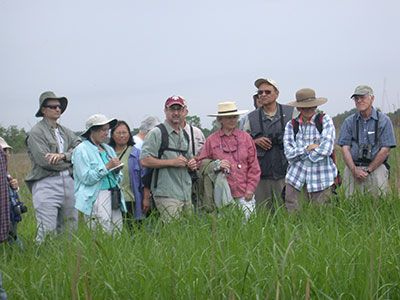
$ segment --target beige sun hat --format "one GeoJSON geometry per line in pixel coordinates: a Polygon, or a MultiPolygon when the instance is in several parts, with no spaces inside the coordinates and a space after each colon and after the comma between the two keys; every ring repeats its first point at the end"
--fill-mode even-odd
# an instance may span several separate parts
{"type": "Polygon", "coordinates": [[[229,116],[240,115],[248,112],[248,110],[238,110],[235,102],[228,101],[226,102],[222,102],[218,104],[218,113],[216,114],[210,114],[207,116],[216,117],[225,116],[229,116]]]}
{"type": "Polygon", "coordinates": [[[61,112],[62,114],[65,110],[68,104],[68,101],[66,97],[57,97],[54,92],[50,91],[46,91],[41,94],[39,100],[39,108],[36,114],[34,115],[37,117],[42,117],[43,115],[41,111],[41,109],[47,100],[51,99],[58,100],[59,100],[61,107],[61,112]]]}
{"type": "Polygon", "coordinates": [[[107,124],[109,124],[111,129],[115,127],[118,121],[118,120],[114,118],[109,119],[104,115],[100,114],[96,114],[91,116],[87,119],[85,126],[85,131],[80,135],[86,137],[86,136],[91,128],[95,126],[101,126],[107,124]]]}
{"type": "Polygon", "coordinates": [[[312,89],[308,88],[304,88],[299,90],[296,92],[296,100],[288,103],[287,105],[295,107],[306,108],[319,106],[327,102],[327,98],[321,98],[323,97],[316,98],[315,91],[312,89]]]}
{"type": "Polygon", "coordinates": [[[0,137],[0,146],[4,149],[12,149],[12,147],[8,145],[8,144],[5,140],[4,138],[0,137]]]}

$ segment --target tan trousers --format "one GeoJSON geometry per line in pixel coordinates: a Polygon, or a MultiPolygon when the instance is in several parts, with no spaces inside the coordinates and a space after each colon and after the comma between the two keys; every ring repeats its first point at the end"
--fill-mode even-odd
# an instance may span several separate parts
{"type": "Polygon", "coordinates": [[[184,201],[172,198],[164,197],[160,197],[158,196],[153,198],[157,209],[159,210],[161,220],[167,223],[182,216],[182,214],[191,214],[193,211],[193,206],[191,201],[184,201]]]}
{"type": "Polygon", "coordinates": [[[267,179],[261,179],[257,187],[255,192],[255,196],[256,204],[257,208],[262,207],[272,210],[274,205],[274,201],[279,201],[279,205],[282,203],[281,196],[282,191],[285,185],[285,178],[277,180],[267,179]]]}
{"type": "Polygon", "coordinates": [[[386,195],[389,191],[389,172],[386,167],[386,166],[382,164],[367,177],[365,181],[360,181],[355,179],[350,169],[346,166],[344,170],[343,179],[343,185],[345,189],[346,196],[350,196],[357,191],[363,194],[370,194],[377,198],[380,195],[386,195]]]}
{"type": "Polygon", "coordinates": [[[286,190],[285,205],[288,211],[291,212],[300,210],[300,204],[301,194],[306,199],[311,202],[319,204],[323,204],[328,202],[332,192],[330,187],[324,190],[316,192],[308,192],[305,186],[302,192],[295,189],[292,185],[286,183],[286,190]]]}

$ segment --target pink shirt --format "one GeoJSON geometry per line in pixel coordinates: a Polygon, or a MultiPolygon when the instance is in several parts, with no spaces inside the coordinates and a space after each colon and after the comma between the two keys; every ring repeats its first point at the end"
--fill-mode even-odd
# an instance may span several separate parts
{"type": "Polygon", "coordinates": [[[221,130],[214,133],[207,138],[203,147],[199,155],[198,160],[206,159],[206,158],[214,160],[218,159],[220,160],[224,159],[229,161],[231,164],[230,174],[227,174],[227,179],[231,190],[232,196],[236,198],[244,196],[246,192],[254,193],[260,178],[261,173],[257,157],[256,148],[252,138],[249,134],[236,128],[231,135],[227,135],[221,130]]]}

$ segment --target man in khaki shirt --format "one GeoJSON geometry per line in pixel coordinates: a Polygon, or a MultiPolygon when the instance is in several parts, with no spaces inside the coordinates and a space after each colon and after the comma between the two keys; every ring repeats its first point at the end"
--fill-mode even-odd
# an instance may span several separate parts
{"type": "Polygon", "coordinates": [[[183,212],[192,212],[191,193],[191,178],[188,171],[196,169],[196,162],[192,157],[193,155],[187,139],[181,126],[184,115],[185,105],[184,99],[178,96],[173,96],[166,99],[164,111],[166,118],[164,124],[168,134],[168,150],[167,148],[159,159],[158,154],[161,144],[162,136],[160,127],[156,127],[149,132],[144,141],[140,157],[141,164],[145,167],[154,169],[151,186],[151,188],[156,206],[160,213],[163,220],[167,221],[181,216],[183,212]]]}

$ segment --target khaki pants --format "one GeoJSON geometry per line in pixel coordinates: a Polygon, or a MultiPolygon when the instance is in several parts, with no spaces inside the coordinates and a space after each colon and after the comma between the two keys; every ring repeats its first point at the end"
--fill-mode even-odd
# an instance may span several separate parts
{"type": "Polygon", "coordinates": [[[358,180],[354,178],[352,173],[348,167],[346,166],[344,170],[343,179],[343,185],[345,189],[346,196],[350,196],[357,191],[364,194],[370,194],[376,197],[387,194],[389,190],[389,172],[386,167],[386,166],[382,164],[375,170],[363,181],[358,180]]]}
{"type": "Polygon", "coordinates": [[[324,190],[316,192],[308,192],[305,186],[302,191],[298,191],[291,185],[286,183],[286,190],[285,205],[288,211],[291,212],[300,210],[300,199],[302,194],[308,201],[313,202],[319,204],[324,204],[328,202],[330,197],[332,193],[330,187],[324,190]]]}
{"type": "Polygon", "coordinates": [[[256,189],[255,193],[256,207],[263,207],[272,210],[274,209],[274,201],[280,201],[279,205],[282,203],[281,196],[282,191],[285,185],[285,178],[277,180],[267,179],[261,179],[256,189]]]}
{"type": "Polygon", "coordinates": [[[172,198],[164,197],[160,197],[158,196],[153,198],[157,209],[159,210],[161,220],[167,223],[182,216],[183,213],[192,214],[193,210],[193,206],[191,201],[184,201],[172,198]]]}

